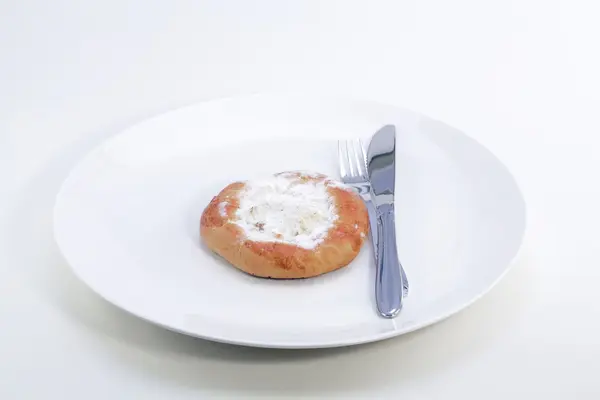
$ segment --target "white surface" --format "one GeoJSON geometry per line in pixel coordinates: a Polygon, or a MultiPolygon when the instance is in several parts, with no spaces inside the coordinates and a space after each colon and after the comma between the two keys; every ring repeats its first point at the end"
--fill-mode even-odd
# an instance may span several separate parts
{"type": "Polygon", "coordinates": [[[0,213],[0,319],[0,398],[149,399],[271,396],[288,397],[362,397],[418,399],[487,398],[597,399],[600,395],[597,373],[600,354],[599,293],[600,265],[598,238],[600,193],[597,183],[599,132],[600,59],[597,50],[599,4],[593,1],[478,0],[360,1],[254,1],[115,1],[90,2],[25,0],[0,3],[0,213]],[[524,247],[517,264],[494,290],[468,309],[445,322],[404,337],[350,349],[287,352],[233,348],[184,337],[148,325],[122,313],[97,298],[70,273],[52,241],[51,206],[59,185],[76,160],[104,137],[153,112],[195,100],[241,92],[289,87],[326,89],[406,106],[444,121],[468,133],[495,153],[516,176],[528,204],[528,226],[524,247]]]}
{"type": "Polygon", "coordinates": [[[520,246],[525,226],[525,204],[511,174],[486,149],[447,125],[401,109],[362,101],[306,96],[253,95],[196,104],[146,120],[114,136],[87,155],[69,175],[58,195],[53,219],[56,241],[76,275],[109,302],[139,317],[178,332],[219,341],[263,347],[296,348],[334,347],[380,340],[419,329],[455,313],[483,295],[504,275],[520,246]],[[411,291],[399,316],[393,320],[379,318],[374,303],[375,270],[370,246],[364,246],[358,257],[345,269],[307,280],[279,281],[254,278],[232,268],[199,243],[199,219],[204,208],[221,189],[232,182],[257,179],[279,172],[303,169],[337,177],[337,139],[367,137],[388,123],[397,128],[397,226],[399,255],[410,279],[411,291]]]}

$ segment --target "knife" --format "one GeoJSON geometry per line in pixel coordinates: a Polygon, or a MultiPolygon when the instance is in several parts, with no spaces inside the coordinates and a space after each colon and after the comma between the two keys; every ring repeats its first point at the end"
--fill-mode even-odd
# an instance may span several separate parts
{"type": "Polygon", "coordinates": [[[395,190],[395,145],[396,133],[394,125],[386,125],[373,135],[367,153],[367,168],[377,216],[377,240],[376,250],[377,254],[376,285],[375,291],[377,307],[380,315],[386,318],[393,318],[398,315],[402,307],[403,289],[403,278],[401,272],[401,265],[398,258],[395,225],[394,196],[395,190]]]}
{"type": "MultiPolygon", "coordinates": [[[[377,262],[378,231],[378,224],[377,211],[374,204],[372,198],[375,196],[370,193],[367,200],[363,198],[368,210],[370,228],[369,233],[370,231],[371,241],[373,246],[375,263],[377,262]]],[[[400,270],[402,278],[403,288],[403,298],[407,297],[409,293],[409,283],[405,272],[403,267],[401,266],[400,270]]],[[[372,191],[369,184],[369,191],[372,191]]]]}
{"type": "MultiPolygon", "coordinates": [[[[369,186],[369,196],[364,196],[363,199],[367,207],[369,219],[371,241],[373,247],[375,263],[377,263],[378,229],[378,224],[377,211],[372,199],[374,196],[372,193],[370,185],[369,186]]],[[[403,286],[403,297],[406,298],[409,293],[409,283],[405,272],[403,267],[401,266],[400,270],[402,278],[403,286]]]]}

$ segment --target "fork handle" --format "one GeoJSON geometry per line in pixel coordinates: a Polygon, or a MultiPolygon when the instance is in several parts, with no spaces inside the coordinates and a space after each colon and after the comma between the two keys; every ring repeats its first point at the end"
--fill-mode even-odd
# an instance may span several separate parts
{"type": "Polygon", "coordinates": [[[381,316],[388,318],[393,318],[400,312],[402,305],[403,283],[401,273],[401,265],[398,258],[395,223],[395,214],[393,205],[387,204],[383,204],[378,207],[378,222],[377,226],[378,232],[377,260],[376,281],[376,301],[378,310],[381,316]]]}

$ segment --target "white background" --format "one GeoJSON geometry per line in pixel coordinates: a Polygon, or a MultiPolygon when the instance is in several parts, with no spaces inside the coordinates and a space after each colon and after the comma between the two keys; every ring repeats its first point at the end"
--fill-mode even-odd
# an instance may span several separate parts
{"type": "Polygon", "coordinates": [[[490,0],[300,1],[186,1],[130,0],[82,1],[2,0],[0,10],[0,399],[191,399],[217,397],[360,397],[418,399],[600,398],[600,319],[599,191],[598,166],[600,91],[600,8],[595,1],[490,0]],[[507,277],[478,303],[447,321],[398,339],[348,349],[303,351],[270,351],[213,344],[167,332],[134,319],[97,298],[72,275],[53,244],[51,213],[54,195],[66,173],[81,155],[107,136],[148,115],[198,100],[270,89],[300,89],[348,94],[407,107],[457,126],[488,147],[511,169],[523,190],[528,206],[528,230],[521,254],[507,277]]]}

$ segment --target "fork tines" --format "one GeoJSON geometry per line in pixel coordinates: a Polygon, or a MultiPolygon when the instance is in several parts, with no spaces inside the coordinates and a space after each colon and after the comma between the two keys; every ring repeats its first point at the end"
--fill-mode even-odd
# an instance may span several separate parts
{"type": "Polygon", "coordinates": [[[362,142],[360,139],[355,139],[351,140],[342,140],[338,141],[338,153],[340,173],[343,180],[359,177],[366,180],[367,178],[366,158],[362,142]]]}

